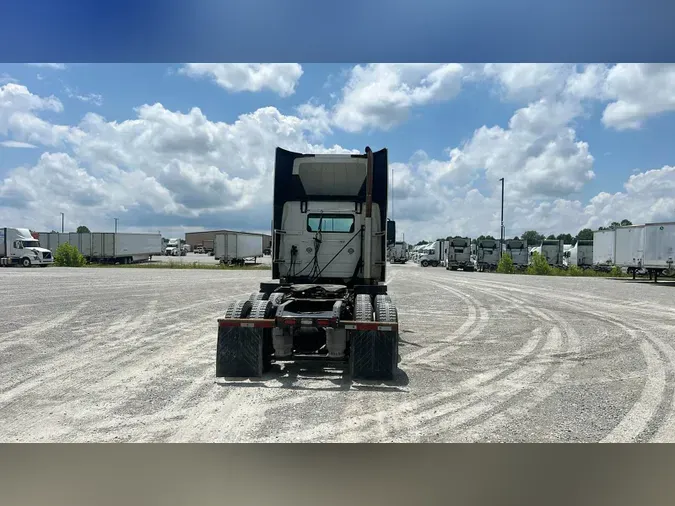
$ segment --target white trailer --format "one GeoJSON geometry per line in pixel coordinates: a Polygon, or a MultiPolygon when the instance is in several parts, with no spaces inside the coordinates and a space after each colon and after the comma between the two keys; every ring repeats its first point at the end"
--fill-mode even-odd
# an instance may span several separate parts
{"type": "Polygon", "coordinates": [[[243,265],[246,259],[253,258],[254,262],[258,257],[263,257],[263,238],[261,235],[240,233],[232,232],[234,233],[216,234],[214,242],[214,258],[223,264],[234,264],[243,265]]]}
{"type": "Polygon", "coordinates": [[[162,255],[162,240],[160,234],[116,233],[54,233],[42,232],[38,234],[41,245],[55,251],[60,244],[68,243],[76,247],[83,256],[90,262],[109,263],[130,263],[148,261],[153,256],[162,255]]]}
{"type": "Polygon", "coordinates": [[[492,239],[484,239],[477,242],[476,251],[476,262],[479,271],[492,270],[496,269],[500,259],[500,254],[499,241],[492,239]]]}
{"type": "Polygon", "coordinates": [[[610,268],[615,263],[615,249],[616,239],[615,230],[611,229],[606,230],[598,230],[593,232],[593,265],[597,268],[610,268]]]}
{"type": "Polygon", "coordinates": [[[5,266],[20,265],[24,267],[39,266],[44,267],[53,264],[53,256],[50,250],[40,246],[39,240],[31,234],[30,229],[20,228],[8,228],[0,228],[0,265],[5,266]]]}
{"type": "Polygon", "coordinates": [[[675,276],[675,222],[663,222],[661,223],[649,223],[644,226],[644,257],[643,267],[648,270],[650,277],[654,277],[655,283],[659,275],[675,276]]]}
{"type": "Polygon", "coordinates": [[[614,231],[615,242],[614,251],[614,265],[624,268],[630,273],[642,269],[644,261],[645,229],[645,225],[631,225],[633,226],[617,227],[614,231]]]}
{"type": "Polygon", "coordinates": [[[523,240],[512,239],[505,241],[505,252],[510,255],[513,262],[514,267],[518,269],[525,269],[529,263],[529,252],[527,242],[523,240]]]}

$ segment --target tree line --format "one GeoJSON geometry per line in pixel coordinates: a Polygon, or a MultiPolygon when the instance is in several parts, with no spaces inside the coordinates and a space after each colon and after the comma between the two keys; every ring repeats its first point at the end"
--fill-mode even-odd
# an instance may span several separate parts
{"type": "MultiPolygon", "coordinates": [[[[547,236],[541,234],[534,230],[524,232],[520,237],[517,236],[512,239],[526,241],[529,245],[538,244],[545,240],[563,240],[564,244],[569,244],[573,246],[580,240],[593,240],[593,233],[592,229],[586,228],[581,230],[574,236],[569,233],[555,235],[551,234],[547,236]]],[[[612,230],[621,226],[629,226],[633,224],[629,219],[624,219],[619,222],[613,221],[606,227],[599,227],[598,230],[612,230]]],[[[472,240],[472,244],[482,240],[499,240],[491,235],[482,235],[472,240]]],[[[422,240],[415,244],[414,246],[426,244],[430,242],[422,240]]],[[[456,236],[453,238],[460,238],[463,236],[456,236]]],[[[440,238],[436,241],[444,240],[444,238],[440,238]]]]}

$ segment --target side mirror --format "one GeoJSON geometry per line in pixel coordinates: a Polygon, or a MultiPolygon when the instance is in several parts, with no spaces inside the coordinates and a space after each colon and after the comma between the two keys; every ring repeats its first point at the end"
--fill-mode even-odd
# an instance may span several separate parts
{"type": "Polygon", "coordinates": [[[387,246],[393,245],[395,242],[396,234],[396,230],[395,221],[391,220],[388,220],[387,223],[386,235],[387,237],[387,246]]]}

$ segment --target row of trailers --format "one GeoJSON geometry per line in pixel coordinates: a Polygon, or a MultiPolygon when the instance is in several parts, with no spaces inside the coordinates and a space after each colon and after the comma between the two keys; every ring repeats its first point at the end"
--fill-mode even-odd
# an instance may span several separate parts
{"type": "Polygon", "coordinates": [[[638,274],[647,274],[656,282],[659,276],[675,277],[675,222],[664,222],[660,223],[649,223],[642,225],[634,225],[607,230],[594,231],[594,248],[593,257],[595,265],[604,266],[617,266],[633,274],[633,279],[638,274]]]}
{"type": "Polygon", "coordinates": [[[125,233],[71,233],[41,232],[37,234],[40,246],[49,250],[55,252],[60,245],[66,243],[76,247],[83,256],[90,262],[124,264],[148,261],[154,256],[160,256],[163,250],[161,234],[125,233]]]}

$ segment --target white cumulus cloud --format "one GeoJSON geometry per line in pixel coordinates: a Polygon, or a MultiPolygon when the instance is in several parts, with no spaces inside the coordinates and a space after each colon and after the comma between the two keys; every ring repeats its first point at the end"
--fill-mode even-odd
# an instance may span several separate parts
{"type": "Polygon", "coordinates": [[[209,78],[221,87],[229,91],[236,92],[248,91],[257,92],[264,90],[270,90],[283,97],[287,97],[293,94],[303,71],[301,65],[296,63],[187,63],[178,72],[196,78],[209,78]]]}

